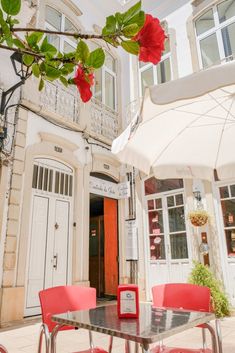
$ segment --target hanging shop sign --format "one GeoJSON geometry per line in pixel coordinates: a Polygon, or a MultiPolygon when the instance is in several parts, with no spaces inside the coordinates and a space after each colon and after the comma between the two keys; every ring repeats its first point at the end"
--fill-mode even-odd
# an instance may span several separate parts
{"type": "Polygon", "coordinates": [[[130,183],[128,182],[121,183],[117,184],[98,178],[90,176],[89,187],[90,193],[92,193],[103,196],[116,199],[122,199],[130,197],[130,183]]]}
{"type": "Polygon", "coordinates": [[[126,249],[126,260],[138,260],[138,239],[137,224],[136,220],[126,220],[125,223],[125,229],[126,249]]]}

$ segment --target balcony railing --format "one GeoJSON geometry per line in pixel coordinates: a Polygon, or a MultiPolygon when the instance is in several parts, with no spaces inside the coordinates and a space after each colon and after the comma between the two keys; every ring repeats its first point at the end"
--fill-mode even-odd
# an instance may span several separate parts
{"type": "Polygon", "coordinates": [[[93,97],[90,103],[83,104],[81,101],[76,87],[70,87],[66,88],[60,84],[51,82],[45,82],[45,86],[42,92],[38,92],[36,79],[32,78],[23,89],[22,96],[23,100],[27,103],[33,104],[35,110],[40,109],[40,114],[50,115],[55,119],[67,124],[71,127],[71,122],[73,127],[84,130],[92,136],[90,137],[97,137],[105,142],[110,143],[114,138],[118,136],[119,128],[119,114],[103,104],[93,97]]]}
{"type": "Polygon", "coordinates": [[[97,134],[101,135],[106,138],[112,140],[118,136],[118,130],[119,125],[118,118],[118,113],[114,111],[95,98],[92,98],[91,105],[91,131],[97,134]]]}
{"type": "Polygon", "coordinates": [[[49,82],[46,82],[44,90],[40,94],[40,105],[45,109],[52,112],[57,114],[63,117],[67,120],[71,122],[77,123],[79,122],[80,108],[80,100],[77,91],[74,87],[70,87],[66,88],[62,85],[49,82]]]}

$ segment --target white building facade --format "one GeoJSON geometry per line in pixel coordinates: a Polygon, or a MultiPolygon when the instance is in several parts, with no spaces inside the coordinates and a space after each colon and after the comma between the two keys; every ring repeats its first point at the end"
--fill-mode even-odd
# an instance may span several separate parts
{"type": "MultiPolygon", "coordinates": [[[[142,2],[145,11],[159,17],[169,36],[161,63],[156,66],[140,63],[136,58],[104,46],[106,53],[105,66],[97,72],[92,101],[86,104],[81,102],[77,91],[73,88],[65,89],[62,85],[48,82],[43,91],[39,93],[36,79],[30,78],[20,92],[11,99],[12,106],[7,110],[8,132],[9,136],[4,147],[0,178],[0,220],[1,236],[0,241],[1,323],[40,313],[37,291],[51,286],[71,284],[96,286],[98,296],[114,297],[118,283],[136,282],[139,286],[141,298],[151,300],[151,286],[161,282],[186,282],[194,259],[209,262],[211,267],[223,282],[232,304],[235,304],[235,205],[235,178],[225,183],[196,180],[157,180],[152,176],[146,176],[130,167],[121,165],[110,152],[111,141],[123,130],[137,108],[145,86],[164,82],[181,77],[222,61],[234,59],[235,47],[235,0],[217,1],[160,1],[155,9],[151,1],[147,0],[142,2]],[[200,191],[204,206],[213,216],[214,222],[202,228],[195,228],[187,221],[187,212],[196,206],[194,191],[200,191]],[[200,254],[198,245],[206,240],[210,248],[207,256],[200,254]],[[130,184],[130,197],[119,190],[130,184]]],[[[104,23],[105,16],[122,10],[135,3],[131,0],[123,5],[116,1],[39,0],[35,1],[23,1],[23,25],[66,31],[77,30],[88,32],[99,31],[104,23]]],[[[10,65],[9,54],[1,52],[0,88],[4,91],[16,81],[10,65]]],[[[71,51],[76,44],[65,37],[49,38],[60,51],[71,51]]],[[[101,44],[93,42],[91,48],[101,44]]]]}
{"type": "MultiPolygon", "coordinates": [[[[233,189],[235,180],[230,180],[222,183],[215,177],[215,181],[211,183],[201,180],[185,180],[181,179],[163,180],[157,180],[152,176],[147,177],[139,173],[136,179],[136,186],[140,204],[139,213],[143,220],[142,231],[145,246],[144,259],[141,264],[145,267],[145,274],[146,297],[151,300],[151,286],[167,282],[186,282],[193,264],[192,260],[198,260],[210,265],[212,269],[223,283],[232,306],[235,302],[235,279],[234,266],[235,262],[234,243],[234,206],[233,189]],[[187,218],[187,212],[197,207],[195,196],[200,191],[201,202],[213,217],[209,225],[202,227],[193,227],[187,218]],[[202,243],[207,243],[209,247],[209,254],[200,252],[202,243]]],[[[169,81],[226,61],[234,60],[235,46],[235,1],[190,1],[164,2],[155,9],[151,8],[151,13],[160,17],[168,35],[165,50],[160,64],[156,66],[148,63],[139,63],[132,57],[132,76],[135,80],[131,88],[131,96],[138,101],[143,94],[144,87],[169,81]]],[[[138,103],[132,103],[133,115],[137,108],[138,103]]],[[[168,132],[156,131],[156,143],[159,134],[168,132]]],[[[148,3],[148,7],[154,6],[148,3]]]]}

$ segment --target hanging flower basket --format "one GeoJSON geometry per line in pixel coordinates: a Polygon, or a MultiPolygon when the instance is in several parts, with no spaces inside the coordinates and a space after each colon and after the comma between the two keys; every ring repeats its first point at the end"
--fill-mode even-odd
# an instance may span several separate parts
{"type": "Polygon", "coordinates": [[[208,221],[210,217],[207,211],[206,211],[202,209],[197,209],[199,210],[194,210],[190,212],[189,211],[188,217],[193,225],[198,227],[200,226],[204,226],[208,221]]]}

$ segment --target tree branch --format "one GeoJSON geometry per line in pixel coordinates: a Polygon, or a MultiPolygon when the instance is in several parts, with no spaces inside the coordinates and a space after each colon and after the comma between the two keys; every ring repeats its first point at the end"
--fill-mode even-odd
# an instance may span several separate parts
{"type": "Polygon", "coordinates": [[[16,52],[23,54],[31,55],[38,58],[42,59],[46,57],[45,56],[32,52],[28,50],[19,49],[14,47],[10,47],[0,44],[0,48],[7,50],[13,51],[16,52]]]}
{"type": "Polygon", "coordinates": [[[45,29],[33,28],[21,28],[13,27],[11,30],[11,32],[37,32],[49,34],[59,35],[70,36],[75,38],[88,39],[100,39],[104,40],[105,37],[113,37],[116,35],[105,35],[107,36],[92,34],[86,34],[71,32],[66,32],[49,30],[45,29]]]}
{"type": "MultiPolygon", "coordinates": [[[[23,54],[31,55],[35,57],[35,58],[42,59],[42,60],[46,58],[45,57],[44,55],[41,55],[31,51],[20,49],[14,47],[10,47],[0,44],[0,48],[3,49],[12,51],[17,52],[23,54]]],[[[51,58],[51,61],[58,61],[62,63],[72,63],[77,64],[74,60],[74,59],[56,58],[51,58]]]]}

